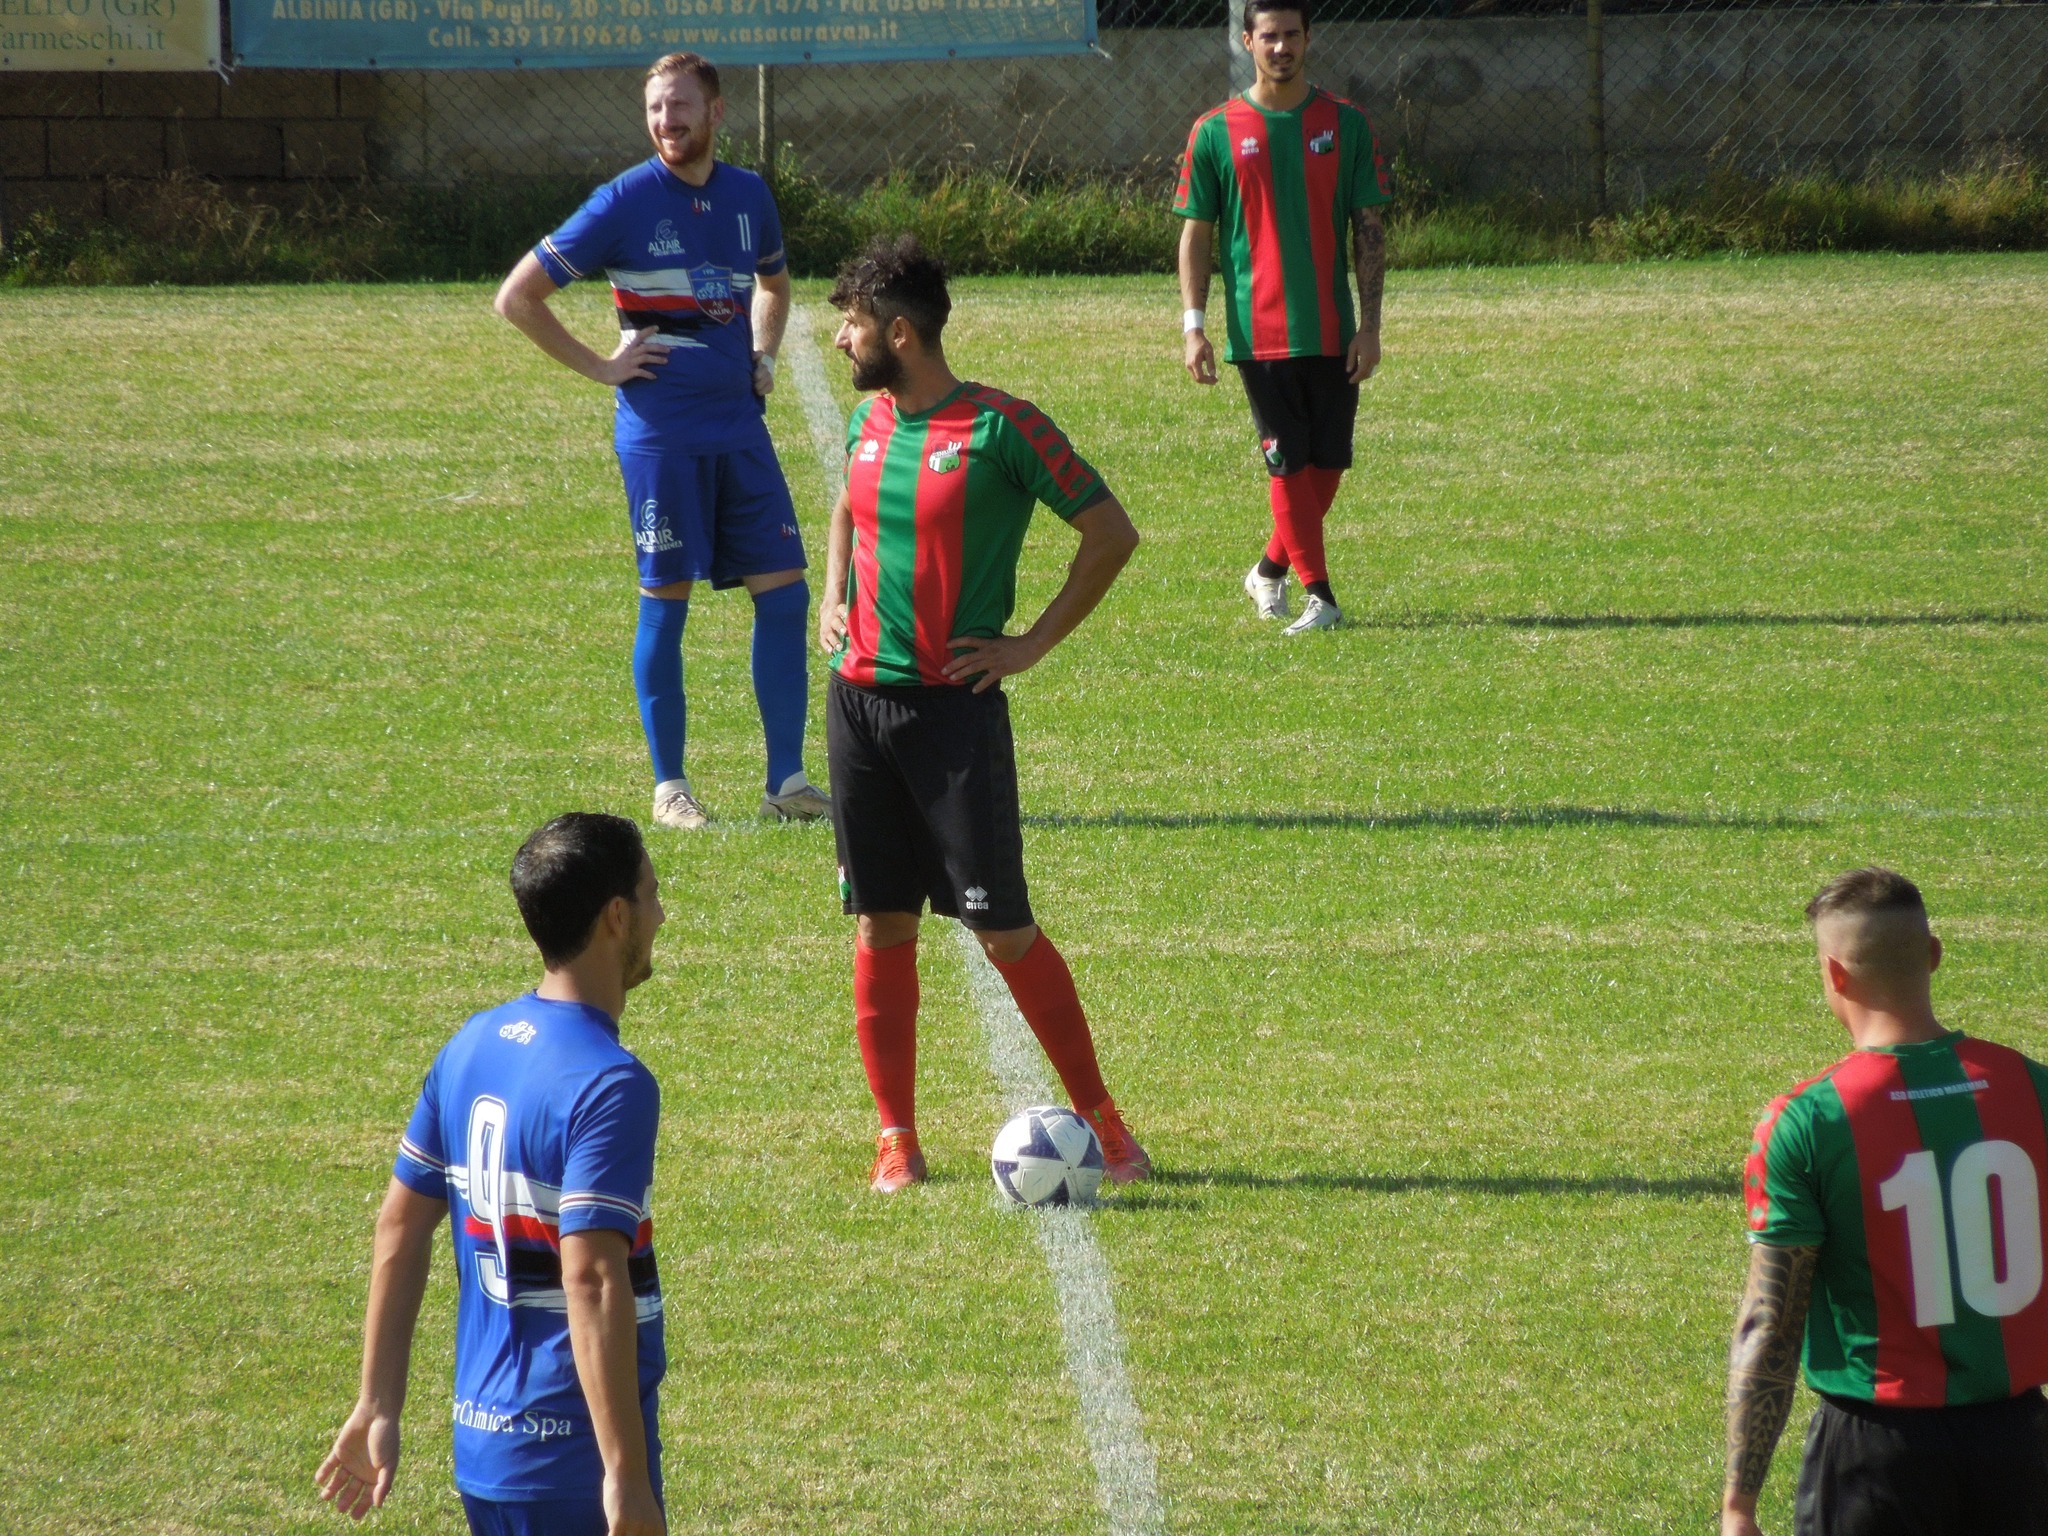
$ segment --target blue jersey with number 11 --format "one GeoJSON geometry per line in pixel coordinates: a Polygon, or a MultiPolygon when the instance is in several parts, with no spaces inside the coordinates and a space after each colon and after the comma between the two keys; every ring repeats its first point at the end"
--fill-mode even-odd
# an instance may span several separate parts
{"type": "Polygon", "coordinates": [[[658,1087],[650,1071],[619,1043],[616,1022],[596,1008],[527,996],[472,1017],[440,1052],[427,1076],[395,1161],[394,1176],[424,1197],[449,1200],[459,1288],[453,1444],[456,1486],[475,1497],[507,1502],[588,1494],[601,1488],[604,1470],[571,1351],[560,1242],[565,1235],[606,1228],[626,1235],[638,1324],[638,1372],[651,1462],[659,1486],[654,1394],[665,1370],[661,1293],[652,1248],[648,1208],[659,1106],[658,1087]]]}
{"type": "Polygon", "coordinates": [[[652,368],[653,379],[632,381],[617,390],[616,446],[623,450],[673,449],[697,454],[768,445],[764,401],[754,392],[751,314],[758,276],[775,276],[787,268],[779,219],[768,185],[758,175],[717,161],[702,188],[686,183],[653,157],[602,187],[533,253],[559,287],[603,271],[609,279],[622,333],[653,327],[656,341],[669,349],[667,361],[652,368]]]}

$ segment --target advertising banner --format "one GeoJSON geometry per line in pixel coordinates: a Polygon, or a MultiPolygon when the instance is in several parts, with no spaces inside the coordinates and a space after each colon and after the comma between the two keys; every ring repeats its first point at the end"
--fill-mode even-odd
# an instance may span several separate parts
{"type": "MultiPolygon", "coordinates": [[[[1018,56],[1087,52],[1097,37],[1095,0],[233,0],[231,13],[236,65],[323,68],[540,69],[644,65],[665,52],[690,49],[724,66],[1018,56]]],[[[53,0],[0,0],[4,6],[53,0]]]]}
{"type": "Polygon", "coordinates": [[[220,0],[0,0],[0,71],[189,71],[218,69],[221,61],[220,0]]]}

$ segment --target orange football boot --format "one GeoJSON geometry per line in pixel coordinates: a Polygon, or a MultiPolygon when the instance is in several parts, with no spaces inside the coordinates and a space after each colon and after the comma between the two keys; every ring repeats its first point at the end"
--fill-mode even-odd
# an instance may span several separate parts
{"type": "Polygon", "coordinates": [[[881,1133],[877,1142],[877,1153],[870,1175],[871,1189],[877,1193],[892,1194],[913,1184],[925,1182],[928,1178],[926,1161],[919,1147],[916,1134],[913,1130],[891,1129],[881,1133]]]}
{"type": "Polygon", "coordinates": [[[1153,1170],[1149,1155],[1127,1128],[1113,1100],[1106,1100],[1094,1110],[1083,1112],[1083,1118],[1094,1128],[1103,1151],[1106,1175],[1113,1184],[1126,1184],[1149,1178],[1153,1170]]]}

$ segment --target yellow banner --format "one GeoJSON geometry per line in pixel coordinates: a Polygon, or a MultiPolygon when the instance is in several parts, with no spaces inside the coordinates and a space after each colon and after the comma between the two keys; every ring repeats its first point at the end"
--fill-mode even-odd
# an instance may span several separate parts
{"type": "Polygon", "coordinates": [[[218,69],[220,62],[220,0],[0,0],[0,71],[186,71],[218,69]]]}

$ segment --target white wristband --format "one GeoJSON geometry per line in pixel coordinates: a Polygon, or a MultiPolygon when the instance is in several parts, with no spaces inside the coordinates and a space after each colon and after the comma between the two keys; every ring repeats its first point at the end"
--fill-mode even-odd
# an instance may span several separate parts
{"type": "Polygon", "coordinates": [[[1184,334],[1205,329],[1205,310],[1198,308],[1189,308],[1183,311],[1183,328],[1184,334]]]}
{"type": "Polygon", "coordinates": [[[772,378],[776,372],[777,356],[771,352],[763,352],[756,358],[757,364],[765,366],[772,378]]]}

